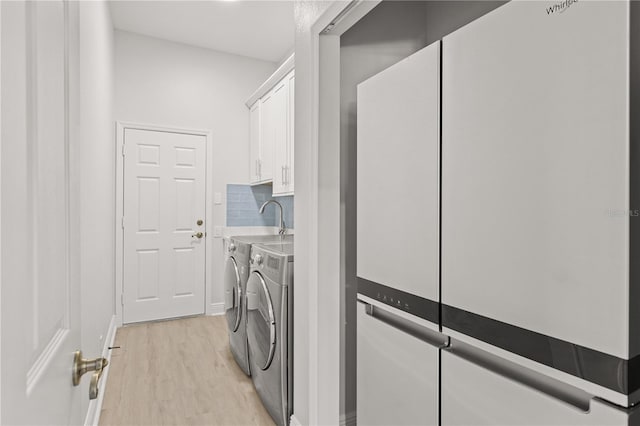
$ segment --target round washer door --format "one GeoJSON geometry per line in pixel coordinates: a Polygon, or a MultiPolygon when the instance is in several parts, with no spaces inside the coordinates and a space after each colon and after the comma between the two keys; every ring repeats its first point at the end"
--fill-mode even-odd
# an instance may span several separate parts
{"type": "Polygon", "coordinates": [[[270,365],[274,357],[276,345],[276,325],[274,311],[272,301],[266,284],[261,274],[255,271],[250,275],[247,285],[247,329],[250,357],[262,370],[266,370],[270,365]]]}
{"type": "Polygon", "coordinates": [[[241,316],[241,295],[240,276],[237,264],[233,257],[229,257],[226,262],[224,275],[225,287],[225,314],[227,321],[229,330],[235,332],[239,328],[241,316]]]}

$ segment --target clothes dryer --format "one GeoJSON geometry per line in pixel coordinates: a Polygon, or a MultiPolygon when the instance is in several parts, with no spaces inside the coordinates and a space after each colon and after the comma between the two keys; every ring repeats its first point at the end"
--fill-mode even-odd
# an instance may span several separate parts
{"type": "Polygon", "coordinates": [[[292,409],[292,382],[293,344],[292,339],[293,327],[292,323],[293,311],[292,305],[293,297],[293,244],[255,244],[251,251],[251,270],[247,285],[247,329],[250,365],[254,385],[266,409],[278,425],[288,425],[292,409]]]}

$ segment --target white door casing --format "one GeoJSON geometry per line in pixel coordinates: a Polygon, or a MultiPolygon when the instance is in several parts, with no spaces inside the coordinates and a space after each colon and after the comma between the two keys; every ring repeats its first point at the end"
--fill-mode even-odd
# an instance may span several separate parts
{"type": "Polygon", "coordinates": [[[50,1],[46,2],[2,2],[2,191],[2,360],[2,424],[77,424],[81,422],[81,396],[81,388],[72,386],[71,374],[74,351],[80,348],[79,222],[79,164],[77,131],[78,27],[78,4],[74,2],[50,1]]]}
{"type": "Polygon", "coordinates": [[[200,314],[205,313],[205,257],[206,225],[205,218],[206,136],[185,133],[127,128],[124,132],[124,155],[123,266],[123,322],[128,323],[200,314]],[[202,233],[202,238],[197,238],[196,233],[202,233]]]}

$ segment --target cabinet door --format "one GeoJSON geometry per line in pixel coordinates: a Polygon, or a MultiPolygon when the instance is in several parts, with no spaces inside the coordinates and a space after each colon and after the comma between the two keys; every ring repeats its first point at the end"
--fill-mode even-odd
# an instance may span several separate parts
{"type": "Polygon", "coordinates": [[[444,304],[623,358],[627,358],[629,294],[628,272],[629,126],[628,2],[610,1],[568,2],[560,12],[558,2],[512,1],[443,39],[442,228],[442,300],[444,304]]]}
{"type": "Polygon", "coordinates": [[[250,148],[249,146],[250,161],[249,182],[253,184],[258,182],[260,180],[259,173],[260,147],[260,100],[250,107],[250,148]]]}
{"type": "Polygon", "coordinates": [[[273,166],[275,142],[275,133],[276,127],[274,123],[277,108],[274,96],[276,90],[272,90],[260,100],[260,144],[260,156],[258,164],[259,182],[267,182],[272,180],[273,176],[273,166]]]}
{"type": "Polygon", "coordinates": [[[288,87],[289,100],[288,103],[288,151],[288,164],[285,175],[289,193],[293,194],[294,190],[294,167],[295,125],[295,72],[291,72],[287,79],[289,80],[288,87]]]}
{"type": "Polygon", "coordinates": [[[276,85],[273,90],[272,101],[272,113],[271,117],[274,135],[274,141],[273,153],[274,157],[273,170],[273,195],[279,195],[287,194],[288,190],[286,183],[286,172],[288,165],[288,111],[287,107],[288,101],[288,80],[286,77],[276,85]]]}

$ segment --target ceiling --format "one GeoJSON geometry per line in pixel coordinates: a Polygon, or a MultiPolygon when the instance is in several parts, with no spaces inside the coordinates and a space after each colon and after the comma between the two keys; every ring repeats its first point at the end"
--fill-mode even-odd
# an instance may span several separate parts
{"type": "Polygon", "coordinates": [[[275,62],[279,62],[293,51],[294,37],[293,1],[216,1],[212,0],[194,1],[112,1],[110,5],[114,25],[116,29],[234,54],[275,62]]]}

